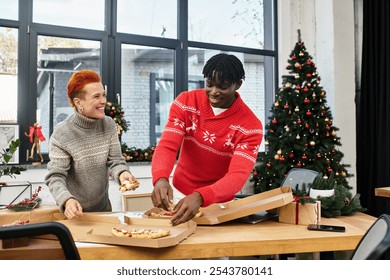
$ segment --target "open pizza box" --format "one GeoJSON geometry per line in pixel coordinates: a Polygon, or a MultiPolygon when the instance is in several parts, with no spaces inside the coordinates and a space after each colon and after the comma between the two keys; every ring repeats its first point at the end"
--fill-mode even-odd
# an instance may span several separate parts
{"type": "Polygon", "coordinates": [[[75,241],[80,242],[96,243],[117,245],[145,247],[154,248],[158,248],[175,246],[196,231],[196,223],[192,221],[187,222],[175,227],[172,226],[169,220],[144,219],[140,218],[131,218],[125,215],[122,223],[117,216],[107,215],[103,215],[100,213],[84,213],[83,216],[73,220],[57,220],[68,227],[75,241]],[[171,232],[168,236],[154,239],[144,238],[118,237],[112,234],[112,228],[131,230],[138,229],[159,229],[168,230],[171,232]]]}
{"type": "MultiPolygon", "coordinates": [[[[237,219],[261,212],[281,207],[293,201],[292,189],[288,186],[284,186],[279,188],[243,198],[225,203],[213,204],[207,207],[200,209],[202,216],[191,219],[199,225],[214,225],[237,219]]],[[[158,208],[152,208],[144,213],[144,217],[154,221],[156,217],[150,217],[151,212],[158,213],[162,210],[158,208]]],[[[159,217],[156,219],[170,219],[170,217],[159,217]]]]}
{"type": "MultiPolygon", "coordinates": [[[[55,215],[60,213],[58,206],[40,205],[39,207],[34,209],[30,211],[13,211],[9,209],[4,209],[0,210],[0,227],[15,226],[22,226],[26,224],[45,222],[51,221],[55,219],[55,215]]],[[[22,237],[16,238],[6,239],[0,240],[0,248],[4,249],[9,248],[19,247],[28,245],[30,241],[30,237],[22,237]]]]}
{"type": "Polygon", "coordinates": [[[55,219],[55,215],[60,213],[58,206],[40,205],[39,207],[34,209],[30,211],[13,211],[8,209],[4,209],[0,210],[0,227],[5,225],[9,225],[15,223],[35,223],[52,221],[55,219]]]}

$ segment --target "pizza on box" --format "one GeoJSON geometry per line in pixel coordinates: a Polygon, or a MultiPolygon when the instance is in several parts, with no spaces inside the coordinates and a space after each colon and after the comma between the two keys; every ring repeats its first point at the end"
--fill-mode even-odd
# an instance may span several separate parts
{"type": "Polygon", "coordinates": [[[115,236],[119,237],[140,238],[156,239],[168,236],[170,233],[170,231],[165,229],[132,229],[128,230],[124,229],[113,228],[111,233],[115,236]]]}
{"type": "Polygon", "coordinates": [[[131,181],[131,182],[127,180],[126,180],[120,185],[119,189],[121,192],[132,191],[133,191],[139,187],[140,183],[137,181],[131,181]]]}
{"type": "MultiPolygon", "coordinates": [[[[149,218],[170,218],[175,215],[175,211],[173,210],[175,206],[174,204],[170,204],[169,210],[166,210],[162,208],[156,207],[148,211],[147,214],[149,218]]],[[[198,211],[194,218],[197,217],[195,218],[202,216],[202,213],[199,209],[198,211]]]]}

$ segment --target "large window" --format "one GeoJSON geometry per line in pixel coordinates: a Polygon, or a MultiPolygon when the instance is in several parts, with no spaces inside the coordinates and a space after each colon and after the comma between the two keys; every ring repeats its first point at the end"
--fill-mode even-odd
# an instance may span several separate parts
{"type": "Polygon", "coordinates": [[[170,105],[174,97],[174,51],[167,49],[150,47],[135,45],[123,44],[121,55],[121,68],[122,83],[121,92],[123,108],[125,110],[126,120],[129,122],[131,133],[125,133],[121,139],[130,147],[143,147],[156,144],[168,117],[168,113],[170,105]]]}
{"type": "Polygon", "coordinates": [[[117,11],[118,19],[118,32],[143,35],[150,36],[170,38],[177,38],[177,0],[118,0],[118,7],[117,11]]]}
{"type": "MultiPolygon", "coordinates": [[[[52,133],[54,126],[73,113],[73,108],[71,108],[67,95],[67,83],[72,74],[77,70],[86,69],[94,70],[100,73],[100,56],[101,52],[100,47],[100,42],[47,36],[38,36],[37,74],[37,122],[42,126],[42,130],[47,137],[52,133]]],[[[42,153],[48,153],[48,141],[41,142],[41,149],[42,153]]]]}
{"type": "Polygon", "coordinates": [[[0,18],[5,19],[17,20],[18,18],[18,1],[12,0],[2,0],[1,3],[0,14],[0,18]]]}
{"type": "Polygon", "coordinates": [[[217,53],[223,52],[235,54],[243,62],[246,72],[246,79],[239,91],[243,99],[265,124],[277,83],[275,39],[275,0],[125,0],[48,1],[44,0],[2,0],[0,12],[0,81],[4,90],[0,91],[0,123],[18,124],[22,142],[20,162],[27,162],[25,155],[30,146],[23,133],[35,122],[41,123],[47,141],[42,143],[41,150],[47,156],[50,136],[55,126],[73,112],[66,97],[67,82],[72,73],[81,69],[94,69],[101,75],[110,101],[120,103],[125,113],[124,117],[128,123],[128,131],[122,135],[121,141],[129,147],[144,148],[158,143],[167,120],[170,106],[174,98],[183,91],[204,87],[202,69],[208,58],[217,53]],[[19,20],[18,14],[27,15],[19,20]]]}
{"type": "Polygon", "coordinates": [[[93,29],[104,30],[105,26],[104,21],[104,0],[81,0],[54,1],[40,0],[32,0],[33,4],[33,22],[42,23],[64,26],[93,29]]]}
{"type": "Polygon", "coordinates": [[[18,31],[14,28],[10,28],[0,27],[0,84],[2,88],[0,91],[0,123],[17,123],[17,100],[18,96],[17,83],[17,79],[18,45],[18,31]]]}
{"type": "Polygon", "coordinates": [[[235,0],[231,1],[189,0],[188,19],[188,36],[190,41],[196,41],[253,48],[264,48],[264,39],[263,0],[235,0]]]}

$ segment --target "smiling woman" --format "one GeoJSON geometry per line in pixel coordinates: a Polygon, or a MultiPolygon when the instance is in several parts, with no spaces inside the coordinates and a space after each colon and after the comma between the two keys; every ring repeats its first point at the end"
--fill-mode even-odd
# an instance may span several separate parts
{"type": "Polygon", "coordinates": [[[94,70],[80,70],[72,75],[68,83],[67,94],[71,105],[74,109],[74,113],[56,126],[50,139],[48,171],[45,181],[62,212],[70,219],[83,215],[83,212],[106,212],[112,210],[108,194],[109,181],[109,172],[117,183],[121,184],[125,181],[137,181],[135,177],[131,174],[123,156],[118,139],[116,125],[113,119],[105,115],[106,96],[100,77],[94,70]]]}

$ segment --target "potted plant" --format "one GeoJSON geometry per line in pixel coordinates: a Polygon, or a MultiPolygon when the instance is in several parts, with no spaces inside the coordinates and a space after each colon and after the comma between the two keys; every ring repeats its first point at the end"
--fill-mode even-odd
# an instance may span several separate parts
{"type": "MultiPolygon", "coordinates": [[[[0,178],[3,176],[9,176],[15,179],[15,175],[17,175],[26,170],[26,169],[20,166],[9,166],[8,164],[19,147],[21,143],[19,139],[16,139],[9,144],[9,147],[0,151],[0,159],[2,164],[0,168],[0,178]]],[[[0,185],[5,185],[5,183],[0,182],[0,185]]]]}

